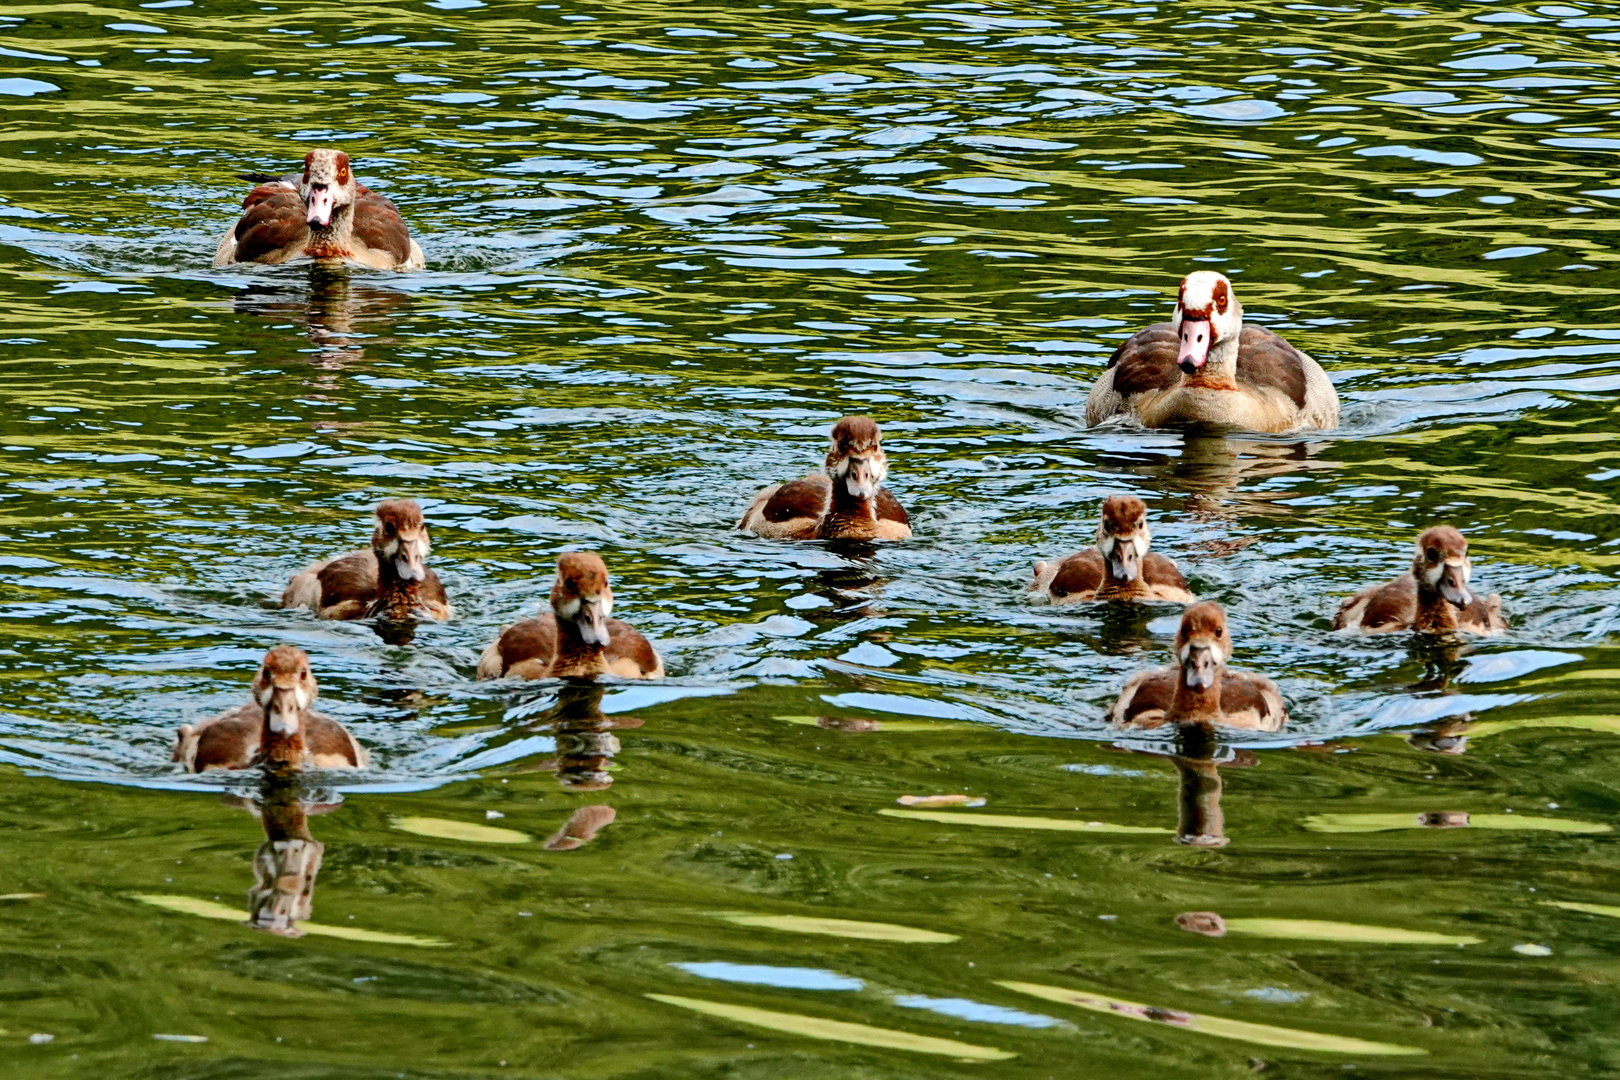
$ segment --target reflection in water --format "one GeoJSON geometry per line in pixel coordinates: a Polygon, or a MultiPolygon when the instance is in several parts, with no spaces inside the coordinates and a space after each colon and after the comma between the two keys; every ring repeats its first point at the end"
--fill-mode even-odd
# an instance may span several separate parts
{"type": "MultiPolygon", "coordinates": [[[[1341,462],[1316,458],[1324,443],[1262,441],[1186,433],[1174,449],[1160,452],[1145,448],[1134,451],[1128,459],[1110,460],[1114,455],[1103,455],[1099,461],[1146,477],[1164,494],[1181,492],[1185,509],[1194,516],[1228,518],[1250,513],[1287,514],[1288,509],[1274,503],[1294,497],[1292,488],[1271,488],[1262,492],[1239,492],[1240,485],[1306,471],[1325,471],[1340,468],[1341,462]]],[[[1252,537],[1227,542],[1227,548],[1214,554],[1226,554],[1252,541],[1252,537]]]]}
{"type": "Polygon", "coordinates": [[[524,730],[551,731],[555,740],[556,758],[514,767],[513,772],[555,770],[561,785],[570,791],[583,792],[605,790],[615,783],[611,771],[615,757],[623,749],[614,731],[635,729],[644,725],[640,718],[606,716],[601,709],[607,688],[590,680],[568,680],[559,689],[556,704],[524,730]]]}
{"type": "Polygon", "coordinates": [[[838,565],[818,569],[808,591],[828,601],[831,608],[811,612],[810,616],[821,621],[854,621],[864,618],[880,618],[886,613],[882,603],[882,590],[888,579],[878,571],[878,545],[872,542],[853,540],[827,541],[827,550],[841,560],[838,565]]]}
{"type": "Polygon", "coordinates": [[[1176,726],[1174,742],[1151,746],[1116,744],[1119,748],[1135,753],[1168,758],[1177,769],[1178,777],[1176,842],[1191,846],[1212,848],[1225,847],[1231,839],[1226,835],[1221,800],[1223,785],[1218,769],[1226,767],[1248,768],[1258,765],[1258,756],[1248,749],[1223,747],[1213,729],[1200,724],[1181,724],[1176,726]]]}
{"type": "Polygon", "coordinates": [[[366,359],[365,344],[388,345],[394,343],[391,328],[412,302],[411,295],[375,285],[363,277],[354,277],[347,266],[312,263],[302,267],[307,290],[297,288],[291,275],[276,274],[273,284],[256,283],[235,295],[232,306],[236,311],[255,315],[275,323],[289,321],[302,327],[309,341],[316,347],[316,365],[334,371],[366,359]]]}
{"type": "Polygon", "coordinates": [[[315,802],[295,777],[266,773],[256,796],[252,800],[230,797],[226,799],[259,817],[266,836],[253,855],[254,882],[248,893],[248,925],[280,936],[299,937],[305,932],[295,924],[311,918],[313,893],[325,846],[310,835],[306,818],[336,809],[338,803],[315,802]]]}
{"type": "Polygon", "coordinates": [[[599,831],[613,823],[617,816],[614,807],[600,804],[595,804],[582,807],[575,811],[559,830],[546,840],[545,849],[553,851],[567,851],[576,849],[593,840],[599,831]]]}

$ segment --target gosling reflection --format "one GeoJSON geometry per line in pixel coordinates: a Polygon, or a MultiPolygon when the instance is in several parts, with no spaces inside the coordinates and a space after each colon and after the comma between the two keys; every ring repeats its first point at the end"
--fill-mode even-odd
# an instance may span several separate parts
{"type": "Polygon", "coordinates": [[[1130,752],[1169,759],[1178,773],[1176,842],[1193,847],[1219,848],[1228,845],[1222,806],[1223,782],[1219,771],[1224,768],[1246,768],[1258,765],[1258,758],[1251,750],[1223,746],[1212,728],[1198,724],[1182,724],[1175,727],[1172,741],[1152,748],[1120,746],[1130,752]]]}
{"type": "Polygon", "coordinates": [[[559,689],[557,703],[529,728],[533,730],[552,732],[556,748],[556,758],[518,767],[515,771],[554,770],[562,787],[573,792],[606,791],[615,781],[611,771],[622,746],[614,732],[639,728],[645,722],[639,718],[607,716],[601,711],[606,688],[593,682],[568,682],[559,689]]]}
{"type": "Polygon", "coordinates": [[[295,778],[267,775],[254,799],[227,799],[258,817],[265,831],[265,840],[257,847],[252,860],[254,881],[248,892],[248,926],[284,937],[301,937],[304,932],[296,923],[311,919],[314,887],[324,853],[324,845],[313,838],[308,829],[308,816],[333,811],[339,804],[316,802],[295,778]]]}
{"type": "Polygon", "coordinates": [[[237,294],[233,301],[233,309],[277,323],[289,322],[302,328],[309,342],[315,346],[318,366],[337,369],[365,360],[366,343],[392,343],[391,331],[404,309],[412,303],[412,296],[353,277],[346,267],[309,264],[306,278],[307,290],[256,284],[237,294]]]}
{"type": "Polygon", "coordinates": [[[876,544],[864,541],[845,540],[828,542],[828,549],[842,560],[837,566],[818,568],[809,591],[827,602],[827,606],[800,613],[821,621],[849,622],[861,619],[882,617],[886,612],[883,602],[883,590],[889,580],[878,571],[876,544]]]}

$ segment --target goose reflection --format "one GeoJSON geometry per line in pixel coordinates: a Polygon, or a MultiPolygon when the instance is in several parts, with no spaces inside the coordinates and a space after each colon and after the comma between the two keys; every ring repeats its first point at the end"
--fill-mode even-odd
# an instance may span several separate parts
{"type": "Polygon", "coordinates": [[[324,853],[324,845],[313,838],[308,827],[308,817],[337,809],[338,802],[320,802],[294,777],[267,774],[253,798],[227,797],[227,803],[246,809],[260,820],[266,837],[256,850],[252,861],[254,880],[248,892],[248,926],[284,937],[300,937],[304,933],[296,923],[311,918],[314,888],[324,853]]]}
{"type": "MultiPolygon", "coordinates": [[[[1167,497],[1179,492],[1187,511],[1196,516],[1227,518],[1250,513],[1285,514],[1290,508],[1274,504],[1295,494],[1289,489],[1261,492],[1239,492],[1242,485],[1302,471],[1337,469],[1341,463],[1316,457],[1326,443],[1266,441],[1187,433],[1179,441],[1179,446],[1158,450],[1151,447],[1137,447],[1128,455],[1102,455],[1099,468],[1113,468],[1150,478],[1167,497]]],[[[1248,539],[1225,542],[1241,545],[1248,539]]]]}
{"type": "MultiPolygon", "coordinates": [[[[354,277],[345,266],[314,263],[307,265],[304,290],[281,284],[255,283],[235,296],[233,309],[277,323],[289,322],[301,328],[315,349],[319,367],[338,369],[364,360],[367,343],[392,344],[391,330],[404,310],[413,302],[409,294],[373,284],[363,277],[354,277]]],[[[277,283],[286,280],[282,275],[275,275],[277,283]]]]}

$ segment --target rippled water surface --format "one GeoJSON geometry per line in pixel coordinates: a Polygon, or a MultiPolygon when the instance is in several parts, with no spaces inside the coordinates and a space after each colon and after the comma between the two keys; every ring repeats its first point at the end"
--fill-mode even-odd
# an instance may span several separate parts
{"type": "Polygon", "coordinates": [[[875,2],[854,6],[495,2],[248,4],[167,0],[126,6],[11,4],[0,10],[0,819],[0,1067],[17,1076],[355,1077],[1574,1076],[1620,1071],[1620,884],[1612,828],[1620,814],[1620,521],[1617,6],[1532,4],[1182,6],[875,2]],[[1166,660],[1177,612],[1032,608],[1022,596],[1032,562],[1086,545],[1103,495],[1128,490],[1149,502],[1156,544],[1231,611],[1239,663],[1276,676],[1293,712],[1285,732],[1212,747],[1121,739],[1101,718],[1128,673],[1166,660]],[[1321,360],[1340,391],[1344,427],[1300,439],[1212,440],[1083,425],[1085,391],[1125,335],[1168,314],[1179,277],[1197,267],[1230,274],[1249,314],[1321,360]],[[208,269],[252,171],[283,171],[316,144],[345,148],[362,179],[397,202],[429,256],[413,276],[296,267],[208,269]],[[259,655],[284,640],[311,653],[327,709],[374,749],[375,769],[286,792],[177,774],[167,760],[175,726],[241,701],[259,655]],[[624,616],[659,642],[669,679],[588,689],[475,683],[476,656],[501,625],[544,604],[556,554],[580,546],[604,553],[624,616]],[[392,646],[366,624],[325,624],[275,606],[287,576],[314,559],[364,544],[378,498],[419,498],[459,617],[392,646]],[[876,415],[916,539],[861,552],[756,541],[730,528],[754,488],[817,466],[833,418],[876,415]],[[1514,628],[1492,641],[1434,646],[1329,634],[1338,596],[1402,570],[1417,530],[1443,520],[1470,535],[1476,587],[1501,594],[1514,628]],[[314,843],[319,874],[302,938],[244,927],[247,893],[297,894],[288,860],[314,843]],[[901,797],[949,794],[984,805],[901,805],[901,797]]]}

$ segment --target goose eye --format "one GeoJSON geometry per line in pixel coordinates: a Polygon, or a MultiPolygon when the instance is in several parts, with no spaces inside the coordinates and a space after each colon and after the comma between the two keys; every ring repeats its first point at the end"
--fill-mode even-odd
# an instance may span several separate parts
{"type": "Polygon", "coordinates": [[[300,681],[306,681],[309,677],[309,672],[306,670],[300,670],[299,675],[300,681]]]}
{"type": "Polygon", "coordinates": [[[1426,557],[1429,562],[1439,562],[1441,559],[1441,555],[1438,549],[1432,548],[1426,549],[1426,557]]]}

